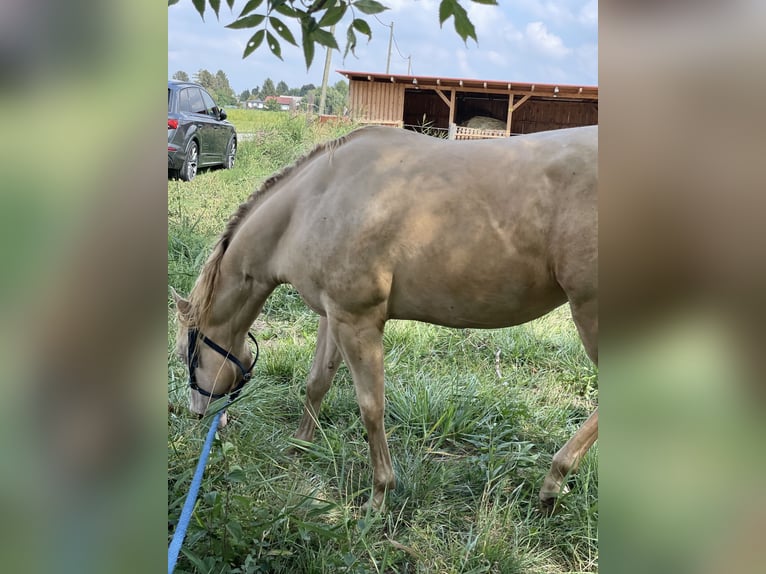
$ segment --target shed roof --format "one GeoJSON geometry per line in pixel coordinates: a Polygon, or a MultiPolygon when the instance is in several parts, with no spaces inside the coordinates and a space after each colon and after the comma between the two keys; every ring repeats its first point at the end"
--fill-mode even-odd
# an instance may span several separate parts
{"type": "Polygon", "coordinates": [[[462,91],[468,91],[475,90],[501,92],[528,93],[536,96],[587,99],[598,99],[598,86],[587,86],[556,84],[550,84],[528,83],[492,80],[482,80],[462,78],[455,78],[415,75],[405,75],[339,70],[335,70],[350,80],[409,84],[414,86],[429,87],[453,88],[462,91]]]}

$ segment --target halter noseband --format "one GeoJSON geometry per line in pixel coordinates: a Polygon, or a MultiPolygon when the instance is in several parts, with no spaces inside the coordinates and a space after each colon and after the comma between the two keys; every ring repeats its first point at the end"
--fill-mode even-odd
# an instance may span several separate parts
{"type": "Polygon", "coordinates": [[[218,399],[228,395],[229,397],[229,403],[235,400],[239,395],[243,387],[250,379],[252,375],[252,371],[258,359],[259,353],[259,349],[257,341],[252,333],[248,333],[248,337],[255,343],[256,349],[255,356],[249,368],[246,369],[238,359],[232,354],[201,333],[196,327],[188,330],[188,356],[189,384],[191,389],[203,395],[212,399],[218,399]],[[197,351],[197,341],[198,339],[222,356],[233,363],[238,368],[242,375],[239,381],[232,390],[227,393],[218,394],[209,392],[199,387],[196,381],[196,369],[198,365],[199,355],[197,351]]]}

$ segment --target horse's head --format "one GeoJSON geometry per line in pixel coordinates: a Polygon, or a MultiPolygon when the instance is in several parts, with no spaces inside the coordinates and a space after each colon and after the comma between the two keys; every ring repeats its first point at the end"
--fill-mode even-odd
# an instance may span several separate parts
{"type": "MultiPolygon", "coordinates": [[[[225,326],[215,327],[206,325],[204,334],[193,317],[191,302],[171,290],[176,306],[178,329],[176,339],[176,352],[180,360],[186,364],[189,371],[190,401],[190,410],[199,415],[204,415],[208,407],[214,400],[227,396],[232,400],[238,395],[244,385],[249,379],[257,357],[257,352],[255,358],[247,345],[245,336],[236,336],[225,326]]],[[[221,420],[221,427],[227,422],[225,412],[221,420]]]]}

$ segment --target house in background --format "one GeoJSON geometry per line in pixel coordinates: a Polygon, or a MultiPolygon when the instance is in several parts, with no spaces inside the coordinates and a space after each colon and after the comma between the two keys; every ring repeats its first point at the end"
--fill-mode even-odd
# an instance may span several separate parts
{"type": "Polygon", "coordinates": [[[264,99],[255,99],[246,101],[245,104],[246,109],[267,109],[267,103],[275,99],[281,111],[294,111],[299,105],[302,100],[302,97],[292,96],[268,96],[264,99]]]}
{"type": "Polygon", "coordinates": [[[358,72],[338,70],[349,82],[349,107],[352,118],[361,123],[397,126],[417,130],[444,131],[453,139],[467,139],[508,136],[557,129],[598,124],[598,87],[527,83],[358,72]]]}
{"type": "Polygon", "coordinates": [[[269,101],[276,100],[277,104],[278,104],[281,111],[293,111],[297,108],[303,98],[299,96],[267,96],[264,100],[264,107],[269,101]]]}

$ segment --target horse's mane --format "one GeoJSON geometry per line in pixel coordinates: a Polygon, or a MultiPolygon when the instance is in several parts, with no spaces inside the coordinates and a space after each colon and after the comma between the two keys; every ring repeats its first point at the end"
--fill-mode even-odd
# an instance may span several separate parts
{"type": "Polygon", "coordinates": [[[281,181],[295,170],[325,151],[331,154],[362,130],[356,130],[350,133],[333,140],[316,145],[311,151],[299,158],[294,162],[271,176],[242,203],[230,218],[222,234],[218,240],[202,269],[189,296],[189,307],[187,311],[179,315],[184,325],[192,327],[198,327],[206,323],[212,306],[212,301],[220,271],[222,260],[235,234],[240,227],[242,223],[263,197],[270,193],[277,185],[281,181]]]}

